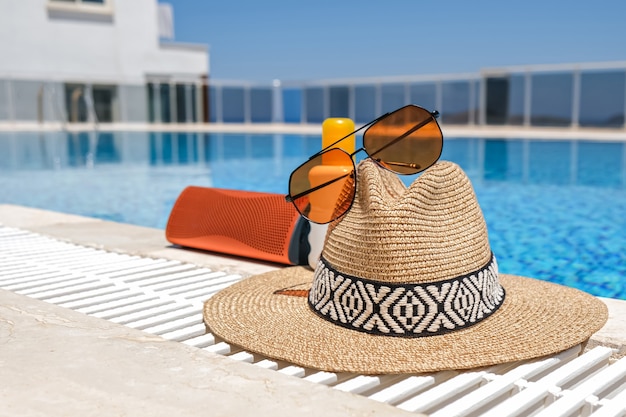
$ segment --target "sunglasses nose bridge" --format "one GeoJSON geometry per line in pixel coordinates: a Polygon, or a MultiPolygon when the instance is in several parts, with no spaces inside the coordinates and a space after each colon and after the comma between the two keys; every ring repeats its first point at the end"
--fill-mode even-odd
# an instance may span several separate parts
{"type": "Polygon", "coordinates": [[[362,151],[366,153],[369,157],[369,154],[367,150],[363,147],[356,149],[355,151],[348,155],[352,158],[358,153],[362,151]]]}

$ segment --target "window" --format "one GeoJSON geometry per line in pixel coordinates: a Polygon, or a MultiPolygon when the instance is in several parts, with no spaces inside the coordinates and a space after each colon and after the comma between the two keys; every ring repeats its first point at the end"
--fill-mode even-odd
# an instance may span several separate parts
{"type": "Polygon", "coordinates": [[[222,90],[222,121],[226,123],[245,123],[245,92],[243,87],[224,87],[222,90]]]}
{"type": "Polygon", "coordinates": [[[172,123],[171,98],[171,91],[170,84],[166,83],[160,83],[158,88],[158,92],[160,103],[161,115],[160,113],[161,123],[172,123]]]}
{"type": "Polygon", "coordinates": [[[402,84],[387,84],[381,86],[381,92],[382,106],[381,113],[390,112],[395,110],[407,104],[405,98],[405,86],[402,84]]]}
{"type": "Polygon", "coordinates": [[[524,75],[513,75],[509,77],[508,105],[507,106],[508,110],[507,119],[507,124],[516,125],[523,125],[525,121],[525,102],[526,98],[525,95],[526,81],[524,75]]]}
{"type": "Polygon", "coordinates": [[[346,118],[350,117],[349,108],[350,94],[349,87],[345,86],[334,86],[329,88],[330,98],[330,108],[329,117],[342,117],[346,118]]]}
{"type": "Polygon", "coordinates": [[[379,116],[376,107],[376,86],[372,85],[360,85],[355,87],[354,91],[355,123],[366,123],[374,119],[379,116]]]}
{"type": "Polygon", "coordinates": [[[572,119],[571,115],[572,111],[573,89],[573,74],[569,73],[544,73],[544,74],[532,74],[531,111],[531,124],[535,126],[567,126],[571,125],[572,119]]]}
{"type": "Polygon", "coordinates": [[[301,123],[302,99],[303,94],[301,88],[286,88],[282,90],[282,94],[284,121],[286,123],[301,123]]]}
{"type": "Polygon", "coordinates": [[[485,79],[486,87],[486,106],[485,115],[486,123],[492,125],[501,125],[507,122],[509,96],[510,88],[510,81],[509,77],[490,77],[485,79]]]}
{"type": "Polygon", "coordinates": [[[81,4],[79,3],[88,4],[100,4],[104,5],[106,2],[106,0],[50,0],[51,4],[58,3],[68,3],[81,4]]]}
{"type": "Polygon", "coordinates": [[[306,118],[305,123],[322,123],[324,119],[324,89],[321,87],[309,87],[304,89],[304,95],[306,106],[306,118]]]}
{"type": "Polygon", "coordinates": [[[89,121],[89,116],[86,95],[86,84],[69,84],[65,84],[65,108],[68,122],[73,123],[83,123],[89,121]]]}
{"type": "Polygon", "coordinates": [[[442,121],[448,124],[469,124],[470,102],[470,86],[468,81],[453,81],[442,83],[442,121]]]}
{"type": "Polygon", "coordinates": [[[581,74],[581,83],[580,106],[579,124],[582,126],[601,127],[621,127],[624,125],[626,76],[623,70],[621,71],[593,72],[581,74]]]}
{"type": "Polygon", "coordinates": [[[441,112],[441,109],[437,108],[436,89],[436,85],[433,83],[422,83],[420,84],[414,84],[410,86],[410,102],[418,105],[432,111],[436,110],[441,112]]]}
{"type": "Polygon", "coordinates": [[[94,110],[98,121],[101,122],[108,123],[116,121],[117,117],[116,111],[117,97],[117,90],[116,86],[108,85],[94,85],[92,88],[92,94],[94,110]]]}
{"type": "Polygon", "coordinates": [[[113,0],[48,0],[47,6],[49,15],[50,17],[59,18],[83,18],[110,21],[112,20],[113,10],[113,0]]]}
{"type": "Polygon", "coordinates": [[[272,108],[273,104],[272,99],[272,90],[269,88],[259,88],[250,88],[250,121],[255,123],[262,122],[268,123],[272,121],[272,108]]]}

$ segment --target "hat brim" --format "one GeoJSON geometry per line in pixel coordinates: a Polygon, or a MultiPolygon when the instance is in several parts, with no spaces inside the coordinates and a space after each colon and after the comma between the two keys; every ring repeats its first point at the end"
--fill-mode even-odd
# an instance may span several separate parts
{"type": "Polygon", "coordinates": [[[304,267],[290,267],[245,279],[219,292],[204,304],[204,322],[216,336],[250,351],[305,367],[334,372],[351,372],[363,374],[419,373],[453,369],[466,369],[539,357],[562,351],[585,341],[605,324],[609,314],[606,305],[595,297],[576,289],[529,278],[500,274],[500,281],[506,292],[505,302],[492,316],[468,328],[442,335],[412,338],[372,335],[338,326],[318,316],[309,309],[306,297],[276,294],[280,290],[293,287],[309,288],[313,278],[313,271],[304,267]]]}

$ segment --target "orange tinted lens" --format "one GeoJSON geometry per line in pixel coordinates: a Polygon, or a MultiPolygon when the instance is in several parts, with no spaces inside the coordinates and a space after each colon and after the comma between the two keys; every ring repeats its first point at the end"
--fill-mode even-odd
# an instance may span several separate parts
{"type": "Polygon", "coordinates": [[[442,152],[443,136],[438,124],[430,112],[418,106],[408,105],[392,113],[367,129],[363,136],[363,145],[370,157],[389,170],[401,174],[415,174],[433,165],[439,158],[442,152]]]}
{"type": "Polygon", "coordinates": [[[344,214],[351,206],[355,192],[354,167],[352,159],[348,154],[338,149],[332,149],[309,160],[294,171],[290,176],[289,192],[298,211],[306,218],[316,223],[328,223],[344,214]],[[327,162],[331,160],[332,165],[327,162]]]}

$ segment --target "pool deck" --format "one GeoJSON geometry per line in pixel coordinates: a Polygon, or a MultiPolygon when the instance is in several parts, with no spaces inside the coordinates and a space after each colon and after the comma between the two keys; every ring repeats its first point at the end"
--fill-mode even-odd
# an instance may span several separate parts
{"type": "MultiPolygon", "coordinates": [[[[230,359],[223,356],[177,342],[169,341],[143,332],[0,289],[0,414],[15,416],[83,415],[96,416],[124,415],[147,416],[172,416],[237,415],[276,416],[311,415],[339,416],[410,415],[406,411],[359,396],[230,359]]],[[[0,224],[52,237],[60,240],[121,253],[178,260],[207,266],[214,270],[238,272],[244,276],[276,269],[280,266],[174,248],[165,240],[163,231],[83,217],[8,205],[0,205],[0,224]]]]}
{"type": "MultiPolygon", "coordinates": [[[[236,361],[176,342],[171,342],[149,334],[6,291],[0,289],[0,402],[4,411],[11,415],[30,416],[49,415],[52,408],[59,415],[204,415],[208,412],[217,415],[237,415],[253,413],[258,416],[307,415],[408,415],[405,411],[358,396],[236,361]]],[[[73,243],[115,252],[182,261],[218,270],[247,276],[277,269],[279,265],[173,247],[160,230],[11,205],[0,205],[0,225],[21,229],[73,243]]],[[[602,298],[609,308],[610,320],[589,342],[588,348],[602,344],[614,348],[616,358],[626,356],[626,301],[602,298]]]]}

